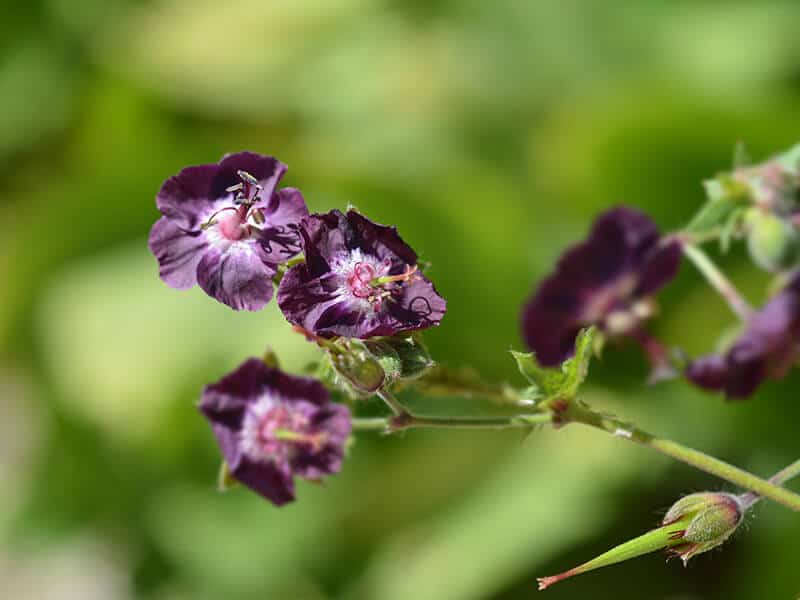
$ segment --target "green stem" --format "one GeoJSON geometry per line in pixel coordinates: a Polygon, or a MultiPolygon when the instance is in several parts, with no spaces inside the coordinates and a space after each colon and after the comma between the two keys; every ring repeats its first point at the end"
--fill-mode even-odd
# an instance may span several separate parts
{"type": "Polygon", "coordinates": [[[352,430],[355,432],[378,431],[387,432],[390,421],[390,419],[383,417],[375,417],[373,418],[366,417],[362,418],[352,418],[352,430]]]}
{"type": "Polygon", "coordinates": [[[687,258],[691,260],[695,266],[712,286],[725,300],[733,312],[743,321],[749,320],[754,313],[753,309],[704,251],[695,245],[684,241],[682,245],[683,252],[687,258]]]}
{"type": "Polygon", "coordinates": [[[613,417],[596,413],[573,401],[562,415],[563,423],[577,422],[615,435],[655,450],[665,455],[750,491],[779,503],[795,511],[800,512],[800,496],[779,486],[774,482],[770,482],[723,461],[673,441],[659,438],[620,420],[613,417]]]}
{"type": "Polygon", "coordinates": [[[352,423],[354,431],[385,431],[390,432],[420,428],[465,429],[494,429],[527,428],[539,425],[551,423],[553,418],[551,413],[538,413],[518,415],[506,417],[488,417],[484,418],[441,416],[416,416],[406,412],[393,417],[383,418],[353,418],[352,423]]]}
{"type": "Polygon", "coordinates": [[[479,398],[486,399],[498,404],[530,405],[530,401],[525,401],[515,389],[508,385],[485,382],[475,370],[467,368],[452,368],[441,365],[437,365],[413,383],[415,388],[426,395],[437,397],[450,397],[479,398]]]}
{"type": "MultiPolygon", "coordinates": [[[[800,474],[800,458],[771,477],[768,481],[775,485],[781,485],[800,474]]],[[[755,492],[747,492],[739,497],[745,510],[749,509],[763,497],[755,492]]]]}
{"type": "Polygon", "coordinates": [[[384,401],[384,402],[396,416],[404,416],[409,414],[407,410],[396,398],[391,392],[384,388],[381,388],[376,391],[376,395],[384,401]]]}
{"type": "Polygon", "coordinates": [[[375,393],[384,401],[394,414],[386,418],[353,419],[353,431],[379,431],[390,432],[418,428],[467,429],[495,429],[526,428],[543,424],[565,425],[572,422],[586,425],[650,448],[656,451],[749,491],[751,495],[745,494],[745,501],[755,503],[759,497],[768,498],[800,513],[800,495],[779,486],[785,481],[800,474],[800,460],[787,467],[768,481],[721,460],[673,441],[654,436],[622,420],[595,412],[575,400],[560,408],[557,403],[552,410],[536,412],[506,417],[490,417],[484,418],[441,416],[423,416],[411,414],[388,390],[382,389],[375,393]]]}
{"type": "Polygon", "coordinates": [[[288,270],[294,266],[301,264],[305,262],[305,257],[302,253],[284,263],[279,265],[276,273],[273,277],[273,282],[275,286],[279,285],[283,277],[288,270]]]}

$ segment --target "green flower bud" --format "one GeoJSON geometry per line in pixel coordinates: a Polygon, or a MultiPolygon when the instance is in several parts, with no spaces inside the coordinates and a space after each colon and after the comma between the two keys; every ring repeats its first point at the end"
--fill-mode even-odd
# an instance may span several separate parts
{"type": "Polygon", "coordinates": [[[795,264],[800,256],[800,239],[793,225],[773,214],[754,207],[747,212],[746,223],[749,231],[747,241],[750,254],[753,260],[759,267],[772,272],[786,270],[795,264]]]}
{"type": "Polygon", "coordinates": [[[352,348],[351,351],[339,353],[330,353],[331,363],[334,369],[357,394],[372,394],[382,386],[385,380],[385,373],[380,363],[369,353],[365,350],[360,348],[352,348]]]}
{"type": "Polygon", "coordinates": [[[685,564],[694,556],[708,551],[724,543],[742,522],[744,511],[741,503],[737,496],[731,494],[703,492],[689,495],[682,498],[672,506],[665,516],[662,524],[666,525],[691,518],[680,538],[681,542],[669,551],[680,557],[685,564]]]}
{"type": "Polygon", "coordinates": [[[680,557],[685,564],[694,556],[712,549],[723,543],[736,529],[743,519],[744,509],[738,497],[730,494],[705,492],[685,496],[675,503],[666,514],[661,526],[615,547],[593,559],[574,568],[554,576],[538,578],[539,590],[543,590],[554,584],[574,576],[631,559],[658,550],[665,550],[680,557]]]}

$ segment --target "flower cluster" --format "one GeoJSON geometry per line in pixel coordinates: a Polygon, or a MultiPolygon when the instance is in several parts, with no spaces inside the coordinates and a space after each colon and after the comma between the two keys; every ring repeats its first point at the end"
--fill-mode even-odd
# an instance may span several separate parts
{"type": "MultiPolygon", "coordinates": [[[[162,215],[150,231],[149,246],[158,261],[160,276],[171,288],[188,289],[196,283],[210,296],[235,310],[261,310],[271,299],[278,283],[278,303],[287,320],[313,341],[345,340],[330,357],[335,370],[360,360],[346,340],[391,336],[439,325],[447,304],[418,266],[416,253],[402,240],[394,228],[376,224],[354,210],[309,215],[301,192],[293,188],[276,189],[288,167],[275,158],[246,152],[224,156],[219,163],[187,167],[164,183],[155,200],[162,215]]],[[[253,358],[204,392],[200,408],[209,420],[231,475],[279,506],[295,498],[293,475],[312,481],[339,471],[350,426],[350,413],[345,405],[329,403],[327,391],[319,381],[289,376],[253,358]]],[[[372,379],[380,386],[385,379],[380,363],[372,359],[378,370],[372,379]]]]}
{"type": "MultiPolygon", "coordinates": [[[[393,227],[377,224],[355,210],[310,214],[299,189],[277,187],[288,168],[276,158],[243,151],[223,157],[218,163],[187,167],[164,183],[155,200],[161,216],[150,232],[149,247],[157,259],[161,278],[171,287],[185,289],[197,284],[210,296],[235,310],[260,310],[277,291],[277,303],[288,323],[327,353],[318,370],[322,381],[285,374],[272,365],[252,358],[217,383],[206,388],[199,408],[210,421],[230,475],[278,505],[295,499],[294,476],[313,481],[339,471],[352,422],[347,406],[330,402],[323,380],[353,398],[381,394],[400,424],[408,414],[385,394],[394,382],[413,380],[432,365],[414,333],[440,324],[446,312],[446,302],[419,267],[417,255],[393,227]]],[[[591,335],[582,337],[581,355],[572,360],[579,331],[594,325],[605,338],[630,338],[640,343],[654,367],[652,378],[675,373],[665,348],[645,330],[645,322],[655,314],[655,295],[678,274],[684,252],[697,264],[697,248],[683,248],[695,236],[745,223],[758,259],[769,266],[787,257],[783,235],[775,251],[774,217],[784,227],[797,211],[798,165],[793,155],[738,172],[710,183],[709,207],[680,235],[662,235],[654,222],[642,212],[625,206],[615,207],[598,216],[586,240],[569,248],[522,309],[522,334],[530,349],[528,374],[545,374],[537,393],[546,393],[554,381],[582,381],[591,335]],[[547,370],[565,364],[561,372],[547,370]]],[[[747,321],[743,334],[723,353],[701,357],[689,363],[685,375],[698,386],[738,398],[750,396],[763,381],[782,377],[798,357],[800,330],[800,272],[757,314],[739,297],[736,306],[747,321]]],[[[719,272],[708,278],[728,296],[735,291],[719,272]]],[[[709,270],[710,261],[702,258],[698,268],[709,270]]]]}
{"type": "Polygon", "coordinates": [[[484,382],[473,372],[436,366],[418,332],[440,324],[448,305],[419,266],[417,255],[393,227],[377,224],[355,210],[310,214],[299,190],[277,186],[288,168],[275,158],[247,152],[227,155],[218,163],[189,167],[165,181],[155,200],[161,216],[152,228],[148,245],[158,261],[160,277],[173,288],[186,289],[197,283],[208,295],[235,310],[260,310],[277,291],[277,304],[287,322],[324,352],[322,360],[306,368],[318,378],[295,376],[279,370],[275,356],[248,359],[232,372],[204,388],[199,408],[210,424],[223,458],[223,483],[235,479],[279,507],[296,499],[295,480],[318,481],[341,470],[352,430],[372,429],[390,433],[418,427],[498,428],[581,423],[653,448],[751,491],[740,496],[714,492],[691,494],[675,503],[659,526],[559,575],[538,579],[540,590],[575,575],[663,548],[685,562],[726,542],[761,495],[800,511],[800,497],[779,485],[800,473],[800,460],[765,481],[677,443],[663,441],[614,416],[595,411],[577,395],[587,375],[590,358],[604,339],[625,338],[639,343],[652,363],[651,381],[677,374],[679,368],[697,386],[736,398],[750,397],[765,380],[782,378],[800,357],[800,206],[800,147],[765,164],[735,170],[706,183],[710,199],[684,230],[663,236],[648,215],[621,205],[599,215],[586,239],[568,249],[522,308],[522,334],[532,353],[511,353],[529,385],[521,389],[484,382]],[[644,328],[656,312],[655,295],[678,275],[684,254],[720,294],[743,323],[742,333],[722,352],[687,361],[681,353],[671,353],[644,328]],[[722,248],[745,237],[755,264],[774,273],[784,286],[757,312],[699,246],[716,239],[722,248]],[[503,402],[512,414],[483,417],[419,414],[393,395],[393,385],[445,396],[483,396],[503,402]],[[353,402],[376,395],[392,413],[389,417],[352,418],[349,405],[330,401],[329,388],[353,402]]]}

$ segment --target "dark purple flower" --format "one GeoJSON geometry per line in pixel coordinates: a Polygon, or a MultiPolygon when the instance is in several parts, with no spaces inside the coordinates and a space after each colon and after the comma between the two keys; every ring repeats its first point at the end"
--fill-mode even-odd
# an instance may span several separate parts
{"type": "Polygon", "coordinates": [[[686,376],[697,385],[706,389],[724,392],[728,398],[744,398],[749,396],[767,379],[779,379],[783,377],[798,357],[800,346],[800,273],[796,273],[787,286],[751,318],[745,330],[724,354],[707,355],[691,362],[687,369],[686,376]]]}
{"type": "Polygon", "coordinates": [[[350,337],[363,339],[375,336],[390,336],[398,332],[422,329],[439,324],[446,310],[446,302],[436,291],[433,285],[417,268],[417,255],[399,236],[395,228],[376,224],[352,209],[346,213],[334,210],[326,214],[308,216],[301,225],[306,262],[291,269],[284,275],[278,290],[278,303],[288,321],[316,335],[350,337]]]}
{"type": "Polygon", "coordinates": [[[267,366],[260,360],[254,358],[246,361],[239,368],[216,383],[205,387],[199,408],[209,420],[231,474],[236,479],[279,506],[296,499],[293,476],[315,481],[341,470],[345,444],[351,430],[350,412],[346,406],[329,402],[328,392],[319,381],[309,378],[292,376],[267,366]]]}
{"type": "Polygon", "coordinates": [[[596,220],[587,240],[570,248],[559,260],[555,272],[543,281],[534,295],[523,308],[522,325],[524,339],[542,365],[556,366],[572,355],[577,334],[581,328],[595,324],[610,336],[628,335],[639,338],[641,322],[653,312],[648,298],[677,275],[681,259],[681,249],[678,241],[664,241],[652,220],[644,214],[631,208],[620,206],[607,211],[596,220]]]}
{"type": "Polygon", "coordinates": [[[198,283],[206,293],[235,310],[260,310],[273,296],[272,279],[279,265],[301,251],[296,225],[308,212],[300,190],[289,188],[275,190],[287,167],[275,158],[248,152],[225,155],[219,163],[187,167],[165,181],[156,198],[157,207],[163,215],[152,227],[149,238],[149,246],[159,263],[160,278],[173,288],[187,289],[198,283]]]}

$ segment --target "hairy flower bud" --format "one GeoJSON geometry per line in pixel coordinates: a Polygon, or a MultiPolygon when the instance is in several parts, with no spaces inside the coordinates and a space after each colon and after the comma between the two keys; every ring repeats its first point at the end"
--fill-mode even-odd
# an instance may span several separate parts
{"type": "Polygon", "coordinates": [[[749,252],[753,260],[759,267],[772,272],[785,270],[793,266],[797,261],[800,254],[800,238],[792,224],[770,212],[765,212],[757,207],[749,211],[746,218],[746,222],[749,230],[747,240],[749,252]]]}
{"type": "Polygon", "coordinates": [[[738,527],[742,521],[744,513],[741,503],[737,496],[725,493],[702,492],[688,495],[677,501],[669,510],[664,518],[663,525],[667,525],[687,518],[691,519],[680,537],[681,543],[671,548],[670,552],[680,557],[685,564],[694,556],[708,551],[722,544],[738,527]]]}
{"type": "Polygon", "coordinates": [[[593,559],[574,568],[559,574],[538,579],[539,590],[543,590],[560,581],[600,568],[608,566],[659,550],[666,550],[671,554],[679,556],[685,564],[694,556],[712,549],[722,544],[736,529],[743,519],[744,509],[738,497],[727,493],[704,492],[687,495],[676,502],[666,514],[660,527],[619,545],[593,559]]]}
{"type": "Polygon", "coordinates": [[[330,358],[333,368],[349,385],[357,395],[364,394],[372,394],[382,386],[385,380],[384,370],[380,363],[366,350],[356,347],[354,342],[351,351],[339,353],[331,353],[330,358]]]}

